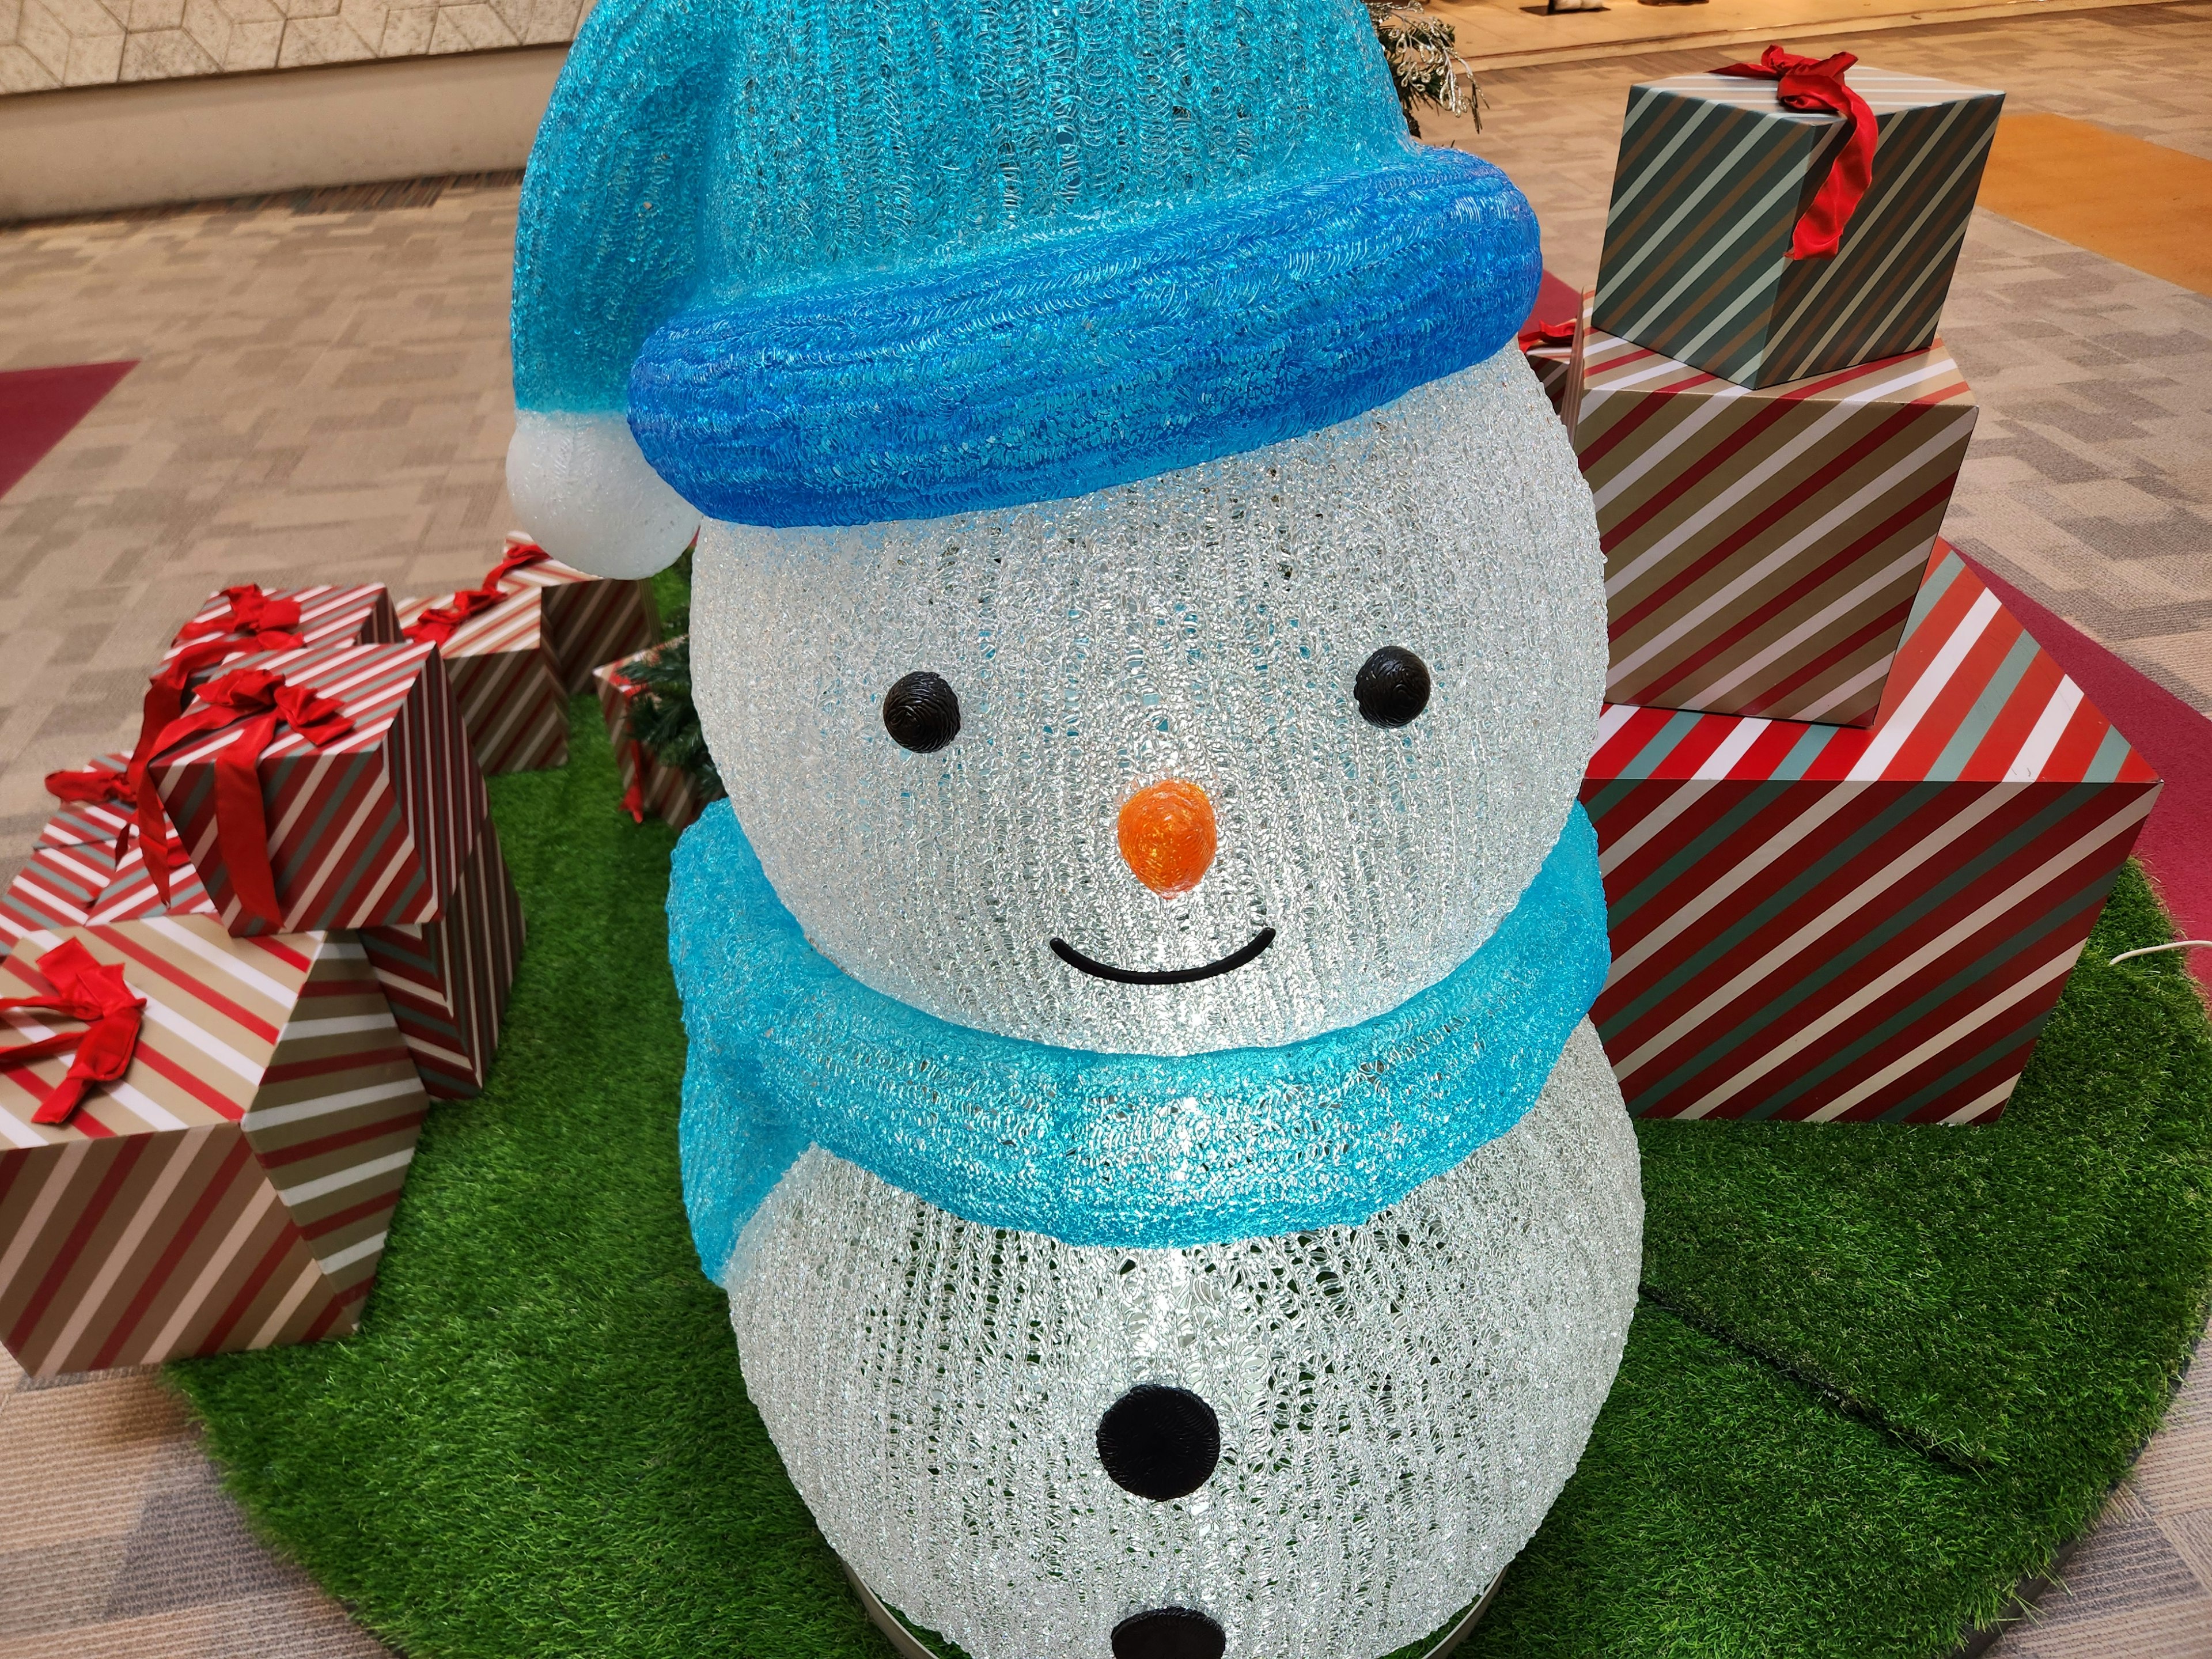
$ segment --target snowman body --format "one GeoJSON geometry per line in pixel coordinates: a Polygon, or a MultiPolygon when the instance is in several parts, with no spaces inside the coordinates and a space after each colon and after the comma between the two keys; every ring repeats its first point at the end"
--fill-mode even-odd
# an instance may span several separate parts
{"type": "MultiPolygon", "coordinates": [[[[811,945],[876,991],[946,1022],[1056,1048],[1180,1056],[1297,1044],[1384,1015],[1491,944],[1563,836],[1593,726],[1603,652],[1592,543],[1549,410],[1512,352],[1319,434],[1113,491],[1015,511],[819,531],[705,526],[695,565],[694,667],[702,716],[751,848],[811,945]],[[1115,808],[1157,777],[1189,779],[1215,804],[1217,854],[1194,890],[1164,898],[1138,880],[1115,848],[1115,808]],[[927,755],[901,748],[879,714],[886,688],[925,666],[958,696],[959,734],[927,755]],[[1351,693],[1361,662],[1383,645],[1413,650],[1431,674],[1430,703],[1402,728],[1364,720],[1351,693]],[[1130,986],[1073,969],[1049,945],[1073,939],[1091,961],[1147,970],[1220,962],[1269,927],[1275,940],[1247,965],[1188,984],[1130,986]],[[1520,455],[1510,473],[1460,458],[1520,455]]],[[[1477,1597],[1531,1534],[1576,1462],[1620,1356],[1639,1267],[1641,1210],[1633,1139],[1603,1053],[1583,1020],[1514,1127],[1359,1219],[1168,1248],[1097,1237],[1102,1221],[1047,1206],[963,1216],[811,1141],[732,1236],[714,1270],[728,1291],[749,1392],[831,1545],[888,1604],[981,1659],[1131,1659],[1147,1615],[1171,1610],[1207,1620],[1230,1655],[1384,1655],[1437,1629],[1477,1597]],[[1133,1476],[1109,1456],[1120,1402],[1193,1413],[1211,1430],[1133,1476]]],[[[708,882],[678,880],[678,957],[696,1034],[711,1019],[713,968],[686,945],[729,915],[708,882]]],[[[1187,1160],[1194,1199],[1214,1167],[1201,1133],[1187,1160]]],[[[711,1080],[692,1108],[699,1141],[717,1121],[711,1080]]]]}
{"type": "Polygon", "coordinates": [[[533,154],[517,244],[514,500],[554,554],[607,574],[642,574],[697,534],[692,635],[694,695],[731,804],[710,809],[678,847],[669,915],[690,1048],[682,1130],[686,1197],[703,1267],[728,1291],[747,1389],[829,1541],[884,1601],[979,1659],[1380,1659],[1472,1604],[1533,1532],[1573,1468],[1620,1360],[1637,1281],[1642,1218],[1633,1137],[1586,1013],[1607,965],[1595,838],[1574,800],[1601,701],[1606,622],[1593,510],[1563,434],[1511,341],[1541,267],[1526,201],[1487,163],[1408,143],[1363,9],[1348,0],[1288,0],[1279,13],[940,1],[801,23],[749,0],[603,0],[580,37],[533,154]],[[859,64],[825,85],[798,70],[826,40],[859,64]]]}

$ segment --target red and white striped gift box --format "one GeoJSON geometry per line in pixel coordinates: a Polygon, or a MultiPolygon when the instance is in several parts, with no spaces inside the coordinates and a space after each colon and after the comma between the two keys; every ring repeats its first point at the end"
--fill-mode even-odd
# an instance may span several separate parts
{"type": "Polygon", "coordinates": [[[64,845],[48,845],[42,838],[0,899],[0,934],[9,944],[31,935],[49,939],[67,927],[87,922],[116,866],[112,842],[84,842],[64,845]]]}
{"type": "Polygon", "coordinates": [[[650,657],[649,650],[593,670],[594,684],[611,743],[617,757],[625,805],[634,804],[638,813],[659,817],[680,832],[696,820],[707,805],[692,777],[680,768],[665,764],[642,744],[630,738],[629,714],[638,688],[621,672],[629,664],[650,657]]]}
{"type": "MultiPolygon", "coordinates": [[[[307,647],[398,642],[402,639],[397,614],[387,589],[381,583],[354,586],[324,586],[265,590],[268,599],[293,600],[300,605],[300,620],[289,629],[307,647]]],[[[213,593],[163,653],[162,663],[166,665],[194,643],[182,635],[191,625],[213,622],[228,615],[231,603],[223,592],[213,593]]],[[[240,641],[238,649],[223,659],[226,665],[256,649],[250,641],[240,641]]],[[[200,678],[210,678],[222,670],[220,665],[206,670],[200,678]]]]}
{"type": "Polygon", "coordinates": [[[459,882],[441,919],[429,923],[364,928],[359,935],[428,1094],[434,1098],[464,1098],[481,1091],[495,1054],[525,934],[520,902],[500,848],[495,826],[488,821],[481,826],[459,882]]]}
{"type": "Polygon", "coordinates": [[[552,651],[564,694],[573,696],[588,688],[593,669],[641,650],[659,639],[659,623],[649,581],[601,580],[549,557],[510,571],[501,580],[501,590],[511,593],[538,589],[543,594],[544,630],[552,651]]]}
{"type": "MultiPolygon", "coordinates": [[[[128,987],[148,1003],[132,1062],[117,1082],[94,1085],[65,1125],[31,1122],[38,1102],[69,1066],[66,1054],[0,1069],[0,1340],[34,1376],[343,1335],[358,1325],[428,1103],[362,947],[343,933],[231,939],[210,918],[174,918],[70,931],[100,962],[121,964],[128,987]]],[[[19,945],[0,971],[7,995],[37,995],[46,988],[33,969],[47,945],[19,945]]],[[[38,1016],[19,1011],[1,1016],[0,1047],[46,1035],[38,1016]]]]}
{"type": "MultiPolygon", "coordinates": [[[[172,903],[161,902],[144,867],[135,814],[118,803],[67,801],[47,821],[22,872],[0,902],[0,931],[12,941],[35,931],[47,939],[64,927],[166,914],[213,914],[203,885],[173,837],[173,857],[179,866],[172,879],[172,903]],[[125,850],[119,863],[115,850],[119,844],[125,850]]],[[[85,770],[119,775],[127,769],[128,756],[118,753],[97,757],[85,770]]]]}
{"type": "Polygon", "coordinates": [[[440,917],[488,811],[488,799],[438,652],[427,643],[317,647],[263,655],[240,665],[281,672],[289,682],[337,701],[355,724],[350,733],[319,750],[289,726],[281,726],[258,765],[282,924],[275,926],[244,910],[219,850],[215,757],[242,735],[245,721],[185,739],[156,754],[147,772],[226,927],[237,934],[426,922],[440,917]]]}
{"type": "Polygon", "coordinates": [[[1576,353],[1570,429],[1595,504],[1605,557],[1612,650],[1607,695],[1615,702],[1860,726],[1872,720],[1976,421],[1977,407],[1965,380],[1942,346],[1760,390],[1739,386],[1587,325],[1576,353]]]}
{"type": "MultiPolygon", "coordinates": [[[[514,595],[457,626],[438,647],[480,767],[486,776],[561,766],[568,753],[566,696],[542,626],[544,589],[532,588],[514,595]]],[[[445,598],[408,600],[398,609],[402,629],[420,621],[425,612],[448,602],[445,598]]]]}
{"type": "MultiPolygon", "coordinates": [[[[134,817],[131,808],[112,801],[62,801],[42,829],[36,844],[40,846],[64,847],[103,841],[112,847],[134,817]]],[[[128,769],[129,754],[117,752],[95,756],[82,770],[89,773],[121,775],[128,769]]]]}
{"type": "Polygon", "coordinates": [[[147,870],[135,828],[124,855],[98,896],[87,920],[96,924],[143,920],[164,915],[216,915],[216,908],[197,872],[173,837],[173,866],[169,880],[169,896],[164,900],[147,870]]]}
{"type": "Polygon", "coordinates": [[[1940,543],[1876,723],[1870,730],[1609,705],[1581,797],[1598,830],[1614,963],[1592,1013],[1633,1113],[1648,1116],[1975,1122],[2001,1112],[2160,786],[2156,775],[1957,556],[1940,543]]]}

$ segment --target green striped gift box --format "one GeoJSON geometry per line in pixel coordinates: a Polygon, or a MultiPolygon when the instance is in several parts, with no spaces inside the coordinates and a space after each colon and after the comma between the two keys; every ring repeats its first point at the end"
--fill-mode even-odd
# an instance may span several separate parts
{"type": "Polygon", "coordinates": [[[1705,74],[1669,77],[1631,88],[1593,314],[1597,328],[1730,380],[1759,388],[1923,349],[1933,340],[2004,94],[1857,65],[1845,76],[1875,114],[1879,136],[1871,181],[1832,259],[1790,259],[1793,228],[1843,145],[1846,124],[1832,115],[1792,112],[1777,103],[1775,82],[1705,74]]]}

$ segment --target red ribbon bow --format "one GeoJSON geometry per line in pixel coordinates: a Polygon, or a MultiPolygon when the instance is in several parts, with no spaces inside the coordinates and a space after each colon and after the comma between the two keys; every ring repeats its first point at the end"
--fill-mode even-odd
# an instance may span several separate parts
{"type": "Polygon", "coordinates": [[[121,965],[99,963],[78,939],[69,939],[51,949],[34,967],[53,988],[53,995],[0,999],[0,1008],[49,1011],[88,1024],[84,1032],[57,1034],[19,1047],[0,1049],[0,1066],[11,1066],[33,1059],[75,1050],[68,1072],[33,1110],[33,1122],[51,1125],[67,1123],[93,1084],[118,1080],[130,1065],[139,1034],[145,1002],[125,984],[121,965]]]}
{"type": "Polygon", "coordinates": [[[1716,70],[1720,75],[1778,81],[1777,99],[1784,107],[1804,112],[1827,112],[1849,123],[1844,141],[1814,196],[1796,221],[1790,257],[1793,259],[1834,258],[1854,211],[1869,187],[1878,137],[1875,118],[1864,100],[1844,82],[1844,72],[1858,61],[1853,53],[1841,52],[1820,61],[1789,52],[1778,45],[1770,45],[1757,64],[1735,64],[1716,70]]]}
{"type": "Polygon", "coordinates": [[[305,641],[289,630],[300,620],[300,607],[295,599],[275,598],[252,583],[223,588],[229,606],[217,616],[185,625],[177,639],[191,642],[151,678],[142,707],[142,726],[127,770],[130,789],[138,793],[157,737],[182,714],[192,677],[239,652],[297,650],[305,641]]]}
{"type": "Polygon", "coordinates": [[[477,587],[456,591],[446,605],[428,610],[403,630],[409,640],[443,646],[466,621],[510,597],[502,589],[502,582],[514,570],[549,559],[545,550],[532,543],[510,547],[477,587]]]}
{"type": "MultiPolygon", "coordinates": [[[[239,737],[215,756],[215,792],[218,844],[239,902],[249,914],[281,927],[283,920],[267,844],[267,820],[258,769],[280,725],[286,725],[319,750],[354,731],[354,722],[339,702],[303,686],[289,684],[277,671],[251,668],[233,671],[200,688],[194,708],[169,723],[155,740],[153,753],[244,719],[239,737]]],[[[138,826],[146,866],[163,901],[169,901],[169,877],[183,850],[167,827],[158,793],[149,788],[139,792],[138,826]]]]}
{"type": "Polygon", "coordinates": [[[1571,343],[1578,325],[1573,319],[1530,325],[1520,331],[1517,341],[1518,348],[1524,353],[1538,346],[1571,343]]]}
{"type": "Polygon", "coordinates": [[[197,640],[227,635],[247,635],[291,629],[300,622],[301,611],[297,600],[270,595],[255,584],[240,584],[222,590],[229,605],[226,611],[215,617],[189,623],[177,635],[181,640],[197,640]]]}
{"type": "Polygon", "coordinates": [[[126,806],[136,805],[137,790],[128,773],[94,767],[75,770],[55,771],[46,775],[45,786],[50,794],[61,801],[92,804],[113,803],[126,806]]]}

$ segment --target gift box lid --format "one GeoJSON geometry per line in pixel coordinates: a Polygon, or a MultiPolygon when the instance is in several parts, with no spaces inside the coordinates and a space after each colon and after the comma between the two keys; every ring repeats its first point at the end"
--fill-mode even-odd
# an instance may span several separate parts
{"type": "Polygon", "coordinates": [[[2150,783],[2158,775],[1948,544],[1939,540],[1889,678],[1881,711],[1871,726],[1860,728],[1608,704],[1601,715],[1600,742],[1586,775],[1589,788],[1644,780],[2039,783],[2150,783]]]}
{"type": "MultiPolygon", "coordinates": [[[[1939,338],[1922,350],[1761,388],[1738,384],[1594,327],[1585,336],[1579,414],[1591,413],[1594,402],[1613,397],[1666,395],[1699,408],[1749,398],[1753,407],[1799,405],[1972,406],[1974,398],[1964,375],[1939,338]]],[[[1582,457],[1586,469],[1601,459],[1605,449],[1626,436],[1626,428],[1604,434],[1602,446],[1582,457]]]]}
{"type": "MultiPolygon", "coordinates": [[[[1775,81],[1700,71],[1634,83],[1629,95],[1688,98],[1742,109],[1780,121],[1815,125],[1837,122],[1840,118],[1825,112],[1800,112],[1786,108],[1777,102],[1775,81]]],[[[2002,97],[2002,92],[1857,64],[1844,71],[1844,83],[1861,96],[1876,116],[1974,99],[2002,97]]]]}
{"type": "MultiPolygon", "coordinates": [[[[497,603],[459,623],[437,648],[448,659],[544,649],[543,586],[530,586],[509,593],[497,603]]],[[[453,595],[407,599],[400,604],[397,611],[402,633],[422,619],[426,612],[450,603],[453,595]]]]}
{"type": "MultiPolygon", "coordinates": [[[[348,586],[328,585],[266,590],[268,599],[294,601],[300,606],[300,620],[287,629],[308,647],[348,643],[392,643],[401,639],[397,617],[388,591],[382,583],[348,586]]],[[[227,593],[219,591],[210,596],[166,648],[161,662],[168,663],[197,641],[185,636],[191,627],[223,621],[230,612],[231,602],[227,593]]],[[[224,658],[226,664],[253,649],[249,641],[241,641],[238,650],[224,658]]]]}
{"type": "MultiPolygon", "coordinates": [[[[367,969],[361,945],[349,935],[321,933],[234,939],[210,917],[175,917],[115,925],[71,927],[57,938],[25,939],[14,948],[0,972],[7,997],[40,995],[49,989],[36,964],[61,939],[77,939],[98,962],[122,965],[125,985],[147,1003],[130,1066],[115,1083],[94,1085],[68,1123],[32,1123],[37,1104],[69,1069],[67,1053],[0,1069],[0,1139],[20,1148],[224,1124],[276,1130],[293,1121],[287,1109],[328,1099],[324,1077],[337,1054],[359,1064],[362,1038],[390,1028],[389,1049],[404,1061],[396,1028],[367,969]],[[360,965],[352,975],[374,1000],[310,995],[307,987],[324,960],[360,965]]],[[[0,1014],[0,1049],[79,1027],[58,1016],[15,1009],[0,1014]]],[[[388,1079],[385,1091],[394,1100],[421,1091],[410,1066],[388,1079]]]]}

